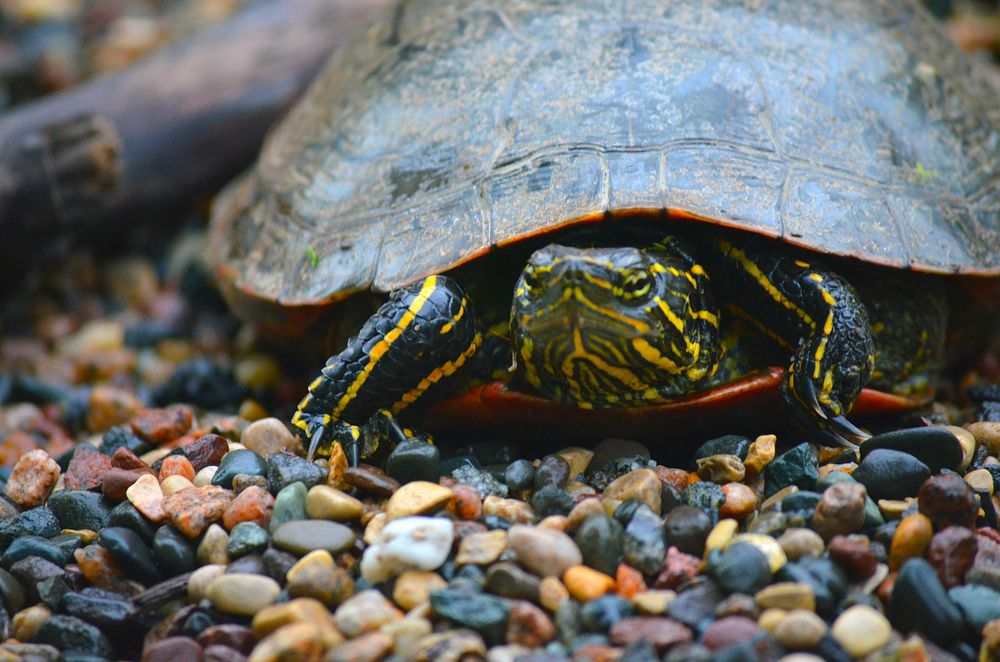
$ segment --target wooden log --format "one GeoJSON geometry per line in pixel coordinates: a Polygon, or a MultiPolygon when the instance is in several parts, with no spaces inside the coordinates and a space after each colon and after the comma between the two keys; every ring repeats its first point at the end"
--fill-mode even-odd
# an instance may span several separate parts
{"type": "Polygon", "coordinates": [[[271,0],[256,5],[225,23],[157,53],[131,67],[15,109],[0,120],[0,262],[17,261],[18,252],[34,249],[46,237],[66,236],[85,241],[107,236],[122,227],[157,218],[190,204],[198,196],[212,191],[252,162],[267,130],[306,86],[330,53],[357,32],[389,0],[271,0]]]}

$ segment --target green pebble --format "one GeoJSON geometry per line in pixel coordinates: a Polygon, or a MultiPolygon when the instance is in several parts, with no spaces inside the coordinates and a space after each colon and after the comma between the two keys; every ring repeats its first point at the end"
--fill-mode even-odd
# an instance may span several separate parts
{"type": "Polygon", "coordinates": [[[272,534],[284,523],[297,520],[303,520],[307,518],[306,503],[308,491],[304,483],[296,482],[283,488],[276,496],[271,519],[269,525],[269,530],[272,534]]]}
{"type": "Polygon", "coordinates": [[[267,548],[269,537],[266,530],[254,522],[239,522],[230,532],[227,550],[230,557],[235,559],[253,553],[260,552],[267,548]]]}
{"type": "Polygon", "coordinates": [[[804,490],[815,490],[818,477],[817,457],[815,449],[809,443],[802,443],[780,455],[764,469],[765,489],[765,498],[769,497],[789,485],[794,485],[804,490]]]}

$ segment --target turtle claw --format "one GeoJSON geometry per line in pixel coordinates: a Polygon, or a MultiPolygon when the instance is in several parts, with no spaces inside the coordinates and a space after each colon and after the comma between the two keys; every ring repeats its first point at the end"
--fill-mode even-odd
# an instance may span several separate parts
{"type": "Polygon", "coordinates": [[[320,447],[328,440],[334,444],[339,444],[345,452],[350,466],[355,467],[360,463],[361,437],[359,428],[343,422],[337,422],[330,425],[318,419],[315,423],[309,426],[309,444],[307,452],[307,460],[312,461],[320,447]]]}
{"type": "Polygon", "coordinates": [[[804,390],[805,399],[804,403],[810,407],[819,426],[832,440],[845,447],[855,448],[862,442],[872,436],[857,427],[842,415],[829,415],[820,404],[817,396],[814,383],[810,380],[806,380],[804,390]]]}

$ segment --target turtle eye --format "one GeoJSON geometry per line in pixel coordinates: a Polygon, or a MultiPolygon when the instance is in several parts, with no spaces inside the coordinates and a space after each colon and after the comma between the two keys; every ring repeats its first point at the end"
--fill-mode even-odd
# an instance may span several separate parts
{"type": "Polygon", "coordinates": [[[623,297],[627,300],[632,300],[641,299],[649,293],[651,286],[652,280],[648,273],[644,271],[636,271],[628,274],[623,281],[622,289],[623,297]]]}

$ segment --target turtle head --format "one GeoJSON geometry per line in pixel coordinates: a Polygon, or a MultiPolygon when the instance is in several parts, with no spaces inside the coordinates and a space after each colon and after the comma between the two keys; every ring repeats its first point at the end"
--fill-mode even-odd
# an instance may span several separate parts
{"type": "Polygon", "coordinates": [[[718,358],[717,338],[711,343],[715,352],[711,367],[704,366],[704,328],[694,311],[717,321],[714,305],[704,290],[707,280],[690,273],[691,268],[704,275],[684,254],[681,263],[658,250],[640,250],[632,247],[583,249],[551,245],[532,254],[515,285],[511,321],[514,350],[526,381],[549,398],[586,408],[609,407],[658,401],[674,394],[674,388],[689,389],[678,382],[708,375],[718,358]]]}

